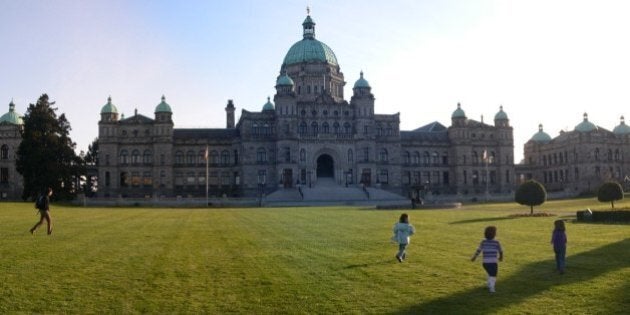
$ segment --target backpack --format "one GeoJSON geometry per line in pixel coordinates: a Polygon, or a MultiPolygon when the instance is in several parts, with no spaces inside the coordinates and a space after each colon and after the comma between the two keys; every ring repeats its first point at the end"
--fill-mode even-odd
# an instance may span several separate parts
{"type": "Polygon", "coordinates": [[[44,195],[39,195],[36,200],[35,204],[35,208],[39,210],[46,210],[42,208],[46,207],[45,206],[45,199],[44,195]]]}

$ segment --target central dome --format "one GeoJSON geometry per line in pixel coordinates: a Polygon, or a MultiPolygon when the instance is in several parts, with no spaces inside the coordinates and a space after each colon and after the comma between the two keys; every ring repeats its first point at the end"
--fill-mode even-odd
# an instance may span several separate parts
{"type": "Polygon", "coordinates": [[[338,65],[338,63],[335,55],[331,48],[324,43],[315,39],[314,29],[315,23],[309,15],[306,18],[302,24],[304,32],[303,35],[303,39],[297,42],[290,48],[283,61],[283,66],[306,62],[326,62],[333,65],[338,65]]]}

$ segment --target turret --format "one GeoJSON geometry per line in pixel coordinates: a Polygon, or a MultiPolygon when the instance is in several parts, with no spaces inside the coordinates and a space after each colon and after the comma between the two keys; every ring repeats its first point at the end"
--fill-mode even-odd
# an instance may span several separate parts
{"type": "Polygon", "coordinates": [[[229,99],[227,105],[225,109],[226,113],[226,128],[231,129],[231,128],[235,128],[235,107],[233,103],[233,100],[229,99]]]}
{"type": "Polygon", "coordinates": [[[117,109],[115,105],[112,103],[112,99],[110,95],[107,100],[107,103],[102,107],[101,114],[101,122],[114,122],[118,121],[119,114],[117,109]]]}

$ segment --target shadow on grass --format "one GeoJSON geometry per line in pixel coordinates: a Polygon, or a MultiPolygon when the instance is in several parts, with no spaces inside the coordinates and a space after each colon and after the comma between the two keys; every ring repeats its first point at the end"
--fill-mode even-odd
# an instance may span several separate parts
{"type": "Polygon", "coordinates": [[[502,279],[500,272],[497,284],[497,292],[491,295],[483,285],[483,280],[481,278],[479,287],[409,307],[393,314],[456,314],[460,313],[473,314],[481,314],[494,313],[505,307],[520,303],[529,298],[545,291],[556,285],[564,285],[588,281],[601,275],[630,266],[630,238],[614,243],[586,252],[567,257],[567,274],[559,275],[554,271],[555,263],[553,259],[532,263],[526,266],[512,276],[502,279]]]}
{"type": "Polygon", "coordinates": [[[358,264],[349,265],[343,268],[346,269],[352,269],[361,268],[379,265],[386,265],[393,264],[395,260],[393,257],[391,260],[384,260],[370,263],[358,264]]]}
{"type": "Polygon", "coordinates": [[[464,224],[471,223],[488,222],[505,220],[509,220],[519,218],[517,217],[493,217],[489,218],[481,218],[465,220],[451,222],[448,224],[464,224]]]}

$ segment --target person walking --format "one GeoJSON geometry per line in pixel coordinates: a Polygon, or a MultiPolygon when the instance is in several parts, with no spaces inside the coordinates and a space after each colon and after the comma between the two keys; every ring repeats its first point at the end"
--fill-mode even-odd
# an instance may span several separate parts
{"type": "Polygon", "coordinates": [[[399,244],[399,250],[395,257],[401,263],[406,257],[406,249],[410,241],[410,236],[415,233],[415,228],[409,222],[409,216],[404,212],[400,217],[398,222],[394,224],[393,231],[393,235],[392,240],[399,244]]]}
{"type": "Polygon", "coordinates": [[[564,274],[565,269],[565,265],[566,247],[567,239],[565,229],[565,225],[563,220],[556,220],[554,223],[554,229],[552,233],[551,243],[555,254],[556,266],[557,271],[561,274],[564,274]]]}
{"type": "Polygon", "coordinates": [[[480,244],[470,261],[474,261],[480,253],[483,253],[483,261],[482,265],[488,275],[487,284],[490,293],[495,293],[495,288],[496,280],[498,272],[498,261],[503,261],[503,252],[499,241],[495,239],[497,229],[493,226],[489,226],[485,228],[484,234],[485,238],[480,244]]]}
{"type": "Polygon", "coordinates": [[[47,234],[50,235],[52,234],[52,220],[50,214],[50,197],[53,192],[52,188],[48,187],[43,195],[39,195],[36,203],[40,216],[40,220],[29,230],[32,235],[43,223],[45,220],[47,223],[47,234]]]}

